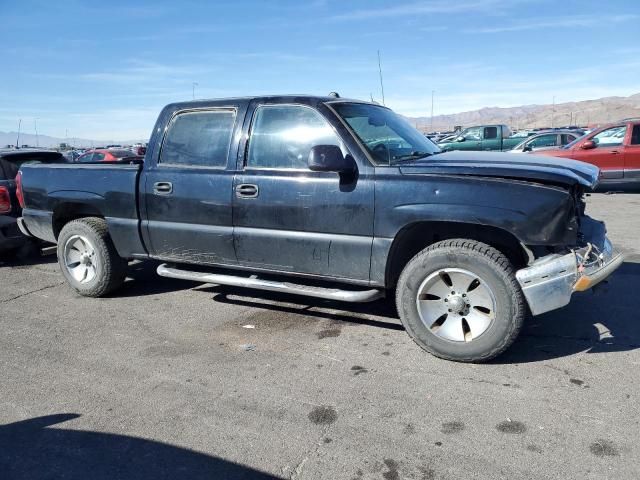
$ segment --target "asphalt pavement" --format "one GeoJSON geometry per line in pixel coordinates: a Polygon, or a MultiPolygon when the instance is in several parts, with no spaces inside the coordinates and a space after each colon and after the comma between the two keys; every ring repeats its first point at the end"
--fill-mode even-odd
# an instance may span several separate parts
{"type": "Polygon", "coordinates": [[[518,341],[502,356],[489,364],[471,365],[441,361],[420,350],[405,333],[389,300],[356,305],[157,278],[154,263],[134,263],[125,287],[107,299],[81,298],[65,285],[53,255],[22,262],[8,257],[0,262],[0,478],[7,479],[69,478],[74,479],[241,479],[266,478],[319,479],[640,479],[640,244],[640,196],[631,194],[589,196],[588,214],[606,221],[614,244],[627,253],[627,260],[603,290],[577,294],[569,307],[528,320],[518,341]]]}

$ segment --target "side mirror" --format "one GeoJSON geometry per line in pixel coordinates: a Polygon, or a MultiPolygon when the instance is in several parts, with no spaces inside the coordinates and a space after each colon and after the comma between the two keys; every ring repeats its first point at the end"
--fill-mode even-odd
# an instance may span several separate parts
{"type": "Polygon", "coordinates": [[[582,144],[580,148],[585,150],[597,148],[597,144],[593,141],[591,140],[587,140],[582,144]]]}
{"type": "Polygon", "coordinates": [[[525,146],[523,148],[524,153],[525,152],[532,152],[533,150],[533,148],[529,145],[525,146]]]}
{"type": "Polygon", "coordinates": [[[344,156],[340,148],[334,145],[318,145],[313,147],[312,146],[308,159],[308,166],[311,171],[335,172],[340,173],[354,170],[354,166],[353,159],[344,156]]]}
{"type": "Polygon", "coordinates": [[[456,138],[456,142],[464,142],[466,140],[464,136],[460,136],[456,138]]]}

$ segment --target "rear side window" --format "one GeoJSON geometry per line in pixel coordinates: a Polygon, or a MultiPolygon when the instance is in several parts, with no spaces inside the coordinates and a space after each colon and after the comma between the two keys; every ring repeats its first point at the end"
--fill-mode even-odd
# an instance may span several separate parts
{"type": "Polygon", "coordinates": [[[318,145],[334,145],[341,146],[339,140],[331,127],[323,117],[316,111],[309,107],[292,105],[272,105],[258,107],[255,114],[249,144],[247,160],[247,166],[257,168],[283,168],[306,169],[308,165],[308,157],[312,147],[318,145]]]}
{"type": "Polygon", "coordinates": [[[640,145],[640,123],[639,125],[635,125],[633,128],[631,140],[631,144],[634,145],[640,145]]]}
{"type": "Polygon", "coordinates": [[[181,113],[173,118],[166,133],[162,147],[159,160],[160,164],[214,167],[222,168],[226,166],[236,114],[234,110],[228,109],[213,110],[181,113]]]}
{"type": "Polygon", "coordinates": [[[485,127],[484,132],[484,139],[494,139],[498,138],[498,128],[496,127],[485,127]]]}

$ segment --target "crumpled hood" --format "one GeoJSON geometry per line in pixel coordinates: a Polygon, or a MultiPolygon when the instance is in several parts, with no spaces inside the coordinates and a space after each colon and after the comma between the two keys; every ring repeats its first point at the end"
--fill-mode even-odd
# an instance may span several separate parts
{"type": "Polygon", "coordinates": [[[592,165],[574,160],[538,155],[527,154],[515,155],[505,152],[451,151],[420,159],[402,162],[399,166],[402,174],[434,174],[467,175],[486,177],[508,178],[571,186],[576,184],[580,184],[590,189],[595,189],[599,176],[599,169],[592,165]]]}

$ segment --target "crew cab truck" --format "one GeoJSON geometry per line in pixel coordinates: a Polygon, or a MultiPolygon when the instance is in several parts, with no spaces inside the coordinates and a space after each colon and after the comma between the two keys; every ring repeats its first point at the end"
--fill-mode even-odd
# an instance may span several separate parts
{"type": "Polygon", "coordinates": [[[438,145],[442,151],[464,150],[481,151],[505,151],[510,150],[522,141],[522,137],[512,137],[512,133],[509,127],[505,125],[485,125],[470,127],[462,131],[452,141],[439,143],[438,145]]]}
{"type": "Polygon", "coordinates": [[[156,122],[143,163],[120,164],[28,165],[21,169],[19,184],[24,207],[20,223],[24,232],[56,243],[61,272],[71,287],[84,296],[103,296],[123,285],[129,259],[159,259],[158,274],[166,277],[291,293],[351,302],[365,302],[394,294],[401,322],[418,345],[437,356],[458,361],[483,361],[500,354],[515,340],[528,310],[537,315],[566,305],[574,292],[588,289],[608,276],[623,261],[606,237],[604,225],[586,216],[583,194],[597,185],[598,168],[578,162],[526,155],[456,152],[444,153],[399,116],[381,105],[331,96],[272,96],[176,103],[166,106],[156,122]]]}

